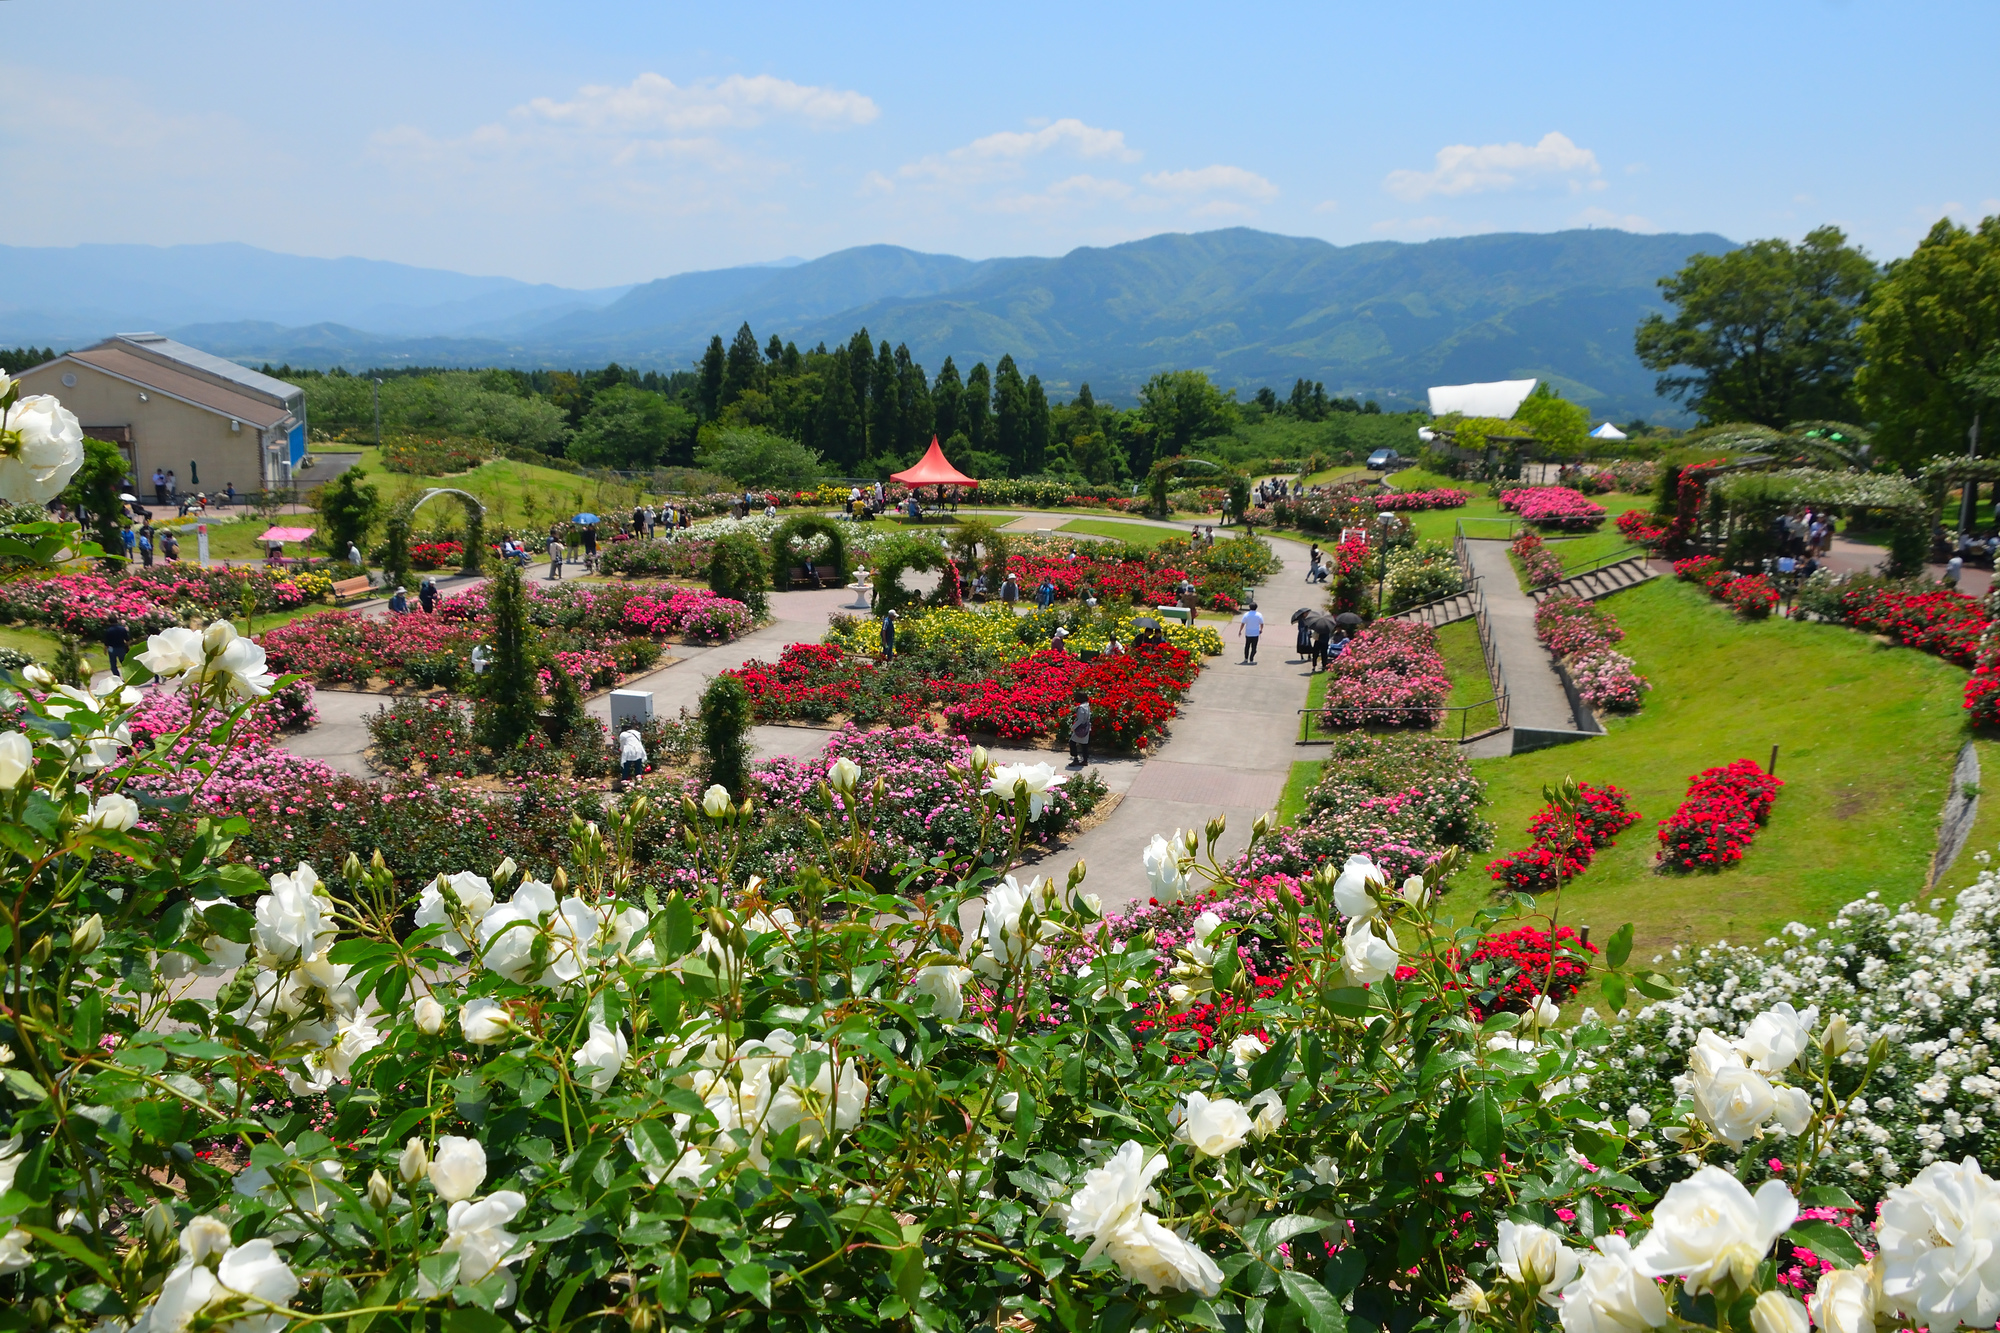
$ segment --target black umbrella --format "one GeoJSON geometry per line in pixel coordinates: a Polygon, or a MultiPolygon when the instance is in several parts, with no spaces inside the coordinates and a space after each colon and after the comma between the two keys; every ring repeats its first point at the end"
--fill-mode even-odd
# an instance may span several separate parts
{"type": "Polygon", "coordinates": [[[1154,617],[1137,617],[1133,622],[1134,626],[1143,629],[1152,629],[1156,630],[1160,628],[1160,622],[1154,617]]]}
{"type": "Polygon", "coordinates": [[[1358,614],[1351,612],[1342,612],[1335,619],[1338,624],[1352,628],[1360,626],[1363,622],[1358,614]]]}
{"type": "Polygon", "coordinates": [[[1305,627],[1316,634],[1332,634],[1339,625],[1337,619],[1322,611],[1310,611],[1302,621],[1305,627]]]}

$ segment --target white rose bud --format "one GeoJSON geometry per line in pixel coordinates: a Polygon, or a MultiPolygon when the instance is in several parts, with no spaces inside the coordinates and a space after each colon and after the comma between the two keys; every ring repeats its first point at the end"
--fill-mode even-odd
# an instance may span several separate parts
{"type": "Polygon", "coordinates": [[[726,789],[719,784],[713,784],[705,791],[701,804],[703,812],[711,819],[720,820],[726,817],[732,809],[731,799],[726,789]]]}
{"type": "Polygon", "coordinates": [[[1820,1037],[1819,1043],[1823,1052],[1830,1058],[1837,1057],[1853,1049],[1857,1043],[1851,1032],[1850,1025],[1843,1014],[1835,1014],[1828,1021],[1820,1037]]]}
{"type": "Polygon", "coordinates": [[[460,1010],[460,1024],[467,1040],[475,1044],[490,1044],[501,1040],[512,1026],[512,1019],[504,1004],[489,998],[479,998],[467,1002],[460,1010]]]}
{"type": "Polygon", "coordinates": [[[81,957],[90,953],[101,945],[105,932],[101,915],[94,914],[75,928],[72,937],[71,952],[74,956],[81,957]]]}
{"type": "Polygon", "coordinates": [[[39,689],[48,690],[54,689],[58,683],[57,678],[48,668],[38,663],[31,663],[22,672],[24,680],[29,684],[39,689]]]}
{"type": "Polygon", "coordinates": [[[410,1137],[398,1160],[398,1171],[405,1183],[414,1183],[425,1176],[429,1168],[429,1158],[422,1137],[410,1137]]]}
{"type": "Polygon", "coordinates": [[[439,1138],[437,1153],[429,1167],[429,1178],[441,1198],[451,1204],[471,1197],[485,1180],[488,1162],[483,1146],[477,1139],[449,1136],[439,1138]]]}
{"type": "Polygon", "coordinates": [[[856,789],[861,778],[861,768],[850,759],[843,757],[835,762],[828,770],[828,782],[833,789],[843,795],[851,795],[856,789]]]}
{"type": "Polygon", "coordinates": [[[1420,908],[1428,902],[1428,889],[1422,876],[1413,874],[1406,879],[1398,896],[1411,908],[1420,908]]]}
{"type": "Polygon", "coordinates": [[[1778,1291],[1767,1291],[1759,1296],[1752,1309],[1750,1319],[1754,1333],[1809,1333],[1808,1311],[1799,1301],[1778,1291]]]}
{"type": "Polygon", "coordinates": [[[118,793],[107,793],[94,801],[82,822],[83,828],[111,832],[125,832],[133,828],[139,820],[139,807],[135,800],[118,793]]]}
{"type": "Polygon", "coordinates": [[[1815,1108],[1813,1098],[1805,1090],[1793,1087],[1786,1086],[1774,1088],[1774,1118],[1787,1132],[1795,1135],[1803,1133],[1809,1125],[1815,1108]]]}
{"type": "Polygon", "coordinates": [[[368,1202],[378,1212],[386,1211],[394,1196],[391,1185],[379,1169],[372,1172],[367,1184],[366,1191],[368,1202]]]}
{"type": "Polygon", "coordinates": [[[446,1010],[434,997],[427,995],[418,999],[413,1006],[413,1018],[418,1029],[427,1035],[436,1035],[441,1032],[446,1018],[446,1010]]]}
{"type": "Polygon", "coordinates": [[[18,787],[32,775],[34,761],[32,745],[25,733],[15,731],[0,733],[0,790],[12,790],[18,787]]]}
{"type": "Polygon", "coordinates": [[[998,1114],[1001,1121],[1010,1122],[1015,1120],[1018,1111],[1019,1095],[1016,1091],[1008,1091],[998,1095],[997,1102],[998,1114]]]}

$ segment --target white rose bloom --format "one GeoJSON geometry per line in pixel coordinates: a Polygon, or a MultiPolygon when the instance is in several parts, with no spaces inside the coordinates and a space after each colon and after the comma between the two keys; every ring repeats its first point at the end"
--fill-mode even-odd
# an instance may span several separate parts
{"type": "Polygon", "coordinates": [[[913,979],[913,990],[919,996],[929,996],[933,1002],[933,1015],[949,1022],[960,1018],[964,1011],[963,986],[974,975],[971,969],[961,966],[945,964],[934,964],[919,969],[913,979]]]}
{"type": "Polygon", "coordinates": [[[1356,922],[1365,921],[1379,912],[1379,904],[1367,893],[1370,881],[1380,886],[1386,886],[1387,877],[1366,854],[1356,854],[1349,857],[1335,884],[1333,892],[1336,907],[1342,916],[1356,922]]]}
{"type": "Polygon", "coordinates": [[[1182,839],[1181,831],[1177,829],[1171,840],[1156,833],[1141,857],[1150,884],[1151,895],[1164,904],[1178,902],[1186,891],[1188,882],[1186,874],[1180,868],[1179,849],[1182,839]]]}
{"type": "Polygon", "coordinates": [[[1780,1180],[1766,1181],[1753,1196],[1732,1174],[1713,1166],[1704,1166],[1688,1179],[1672,1184],[1654,1210],[1653,1227],[1635,1249],[1635,1267],[1651,1277],[1681,1276],[1689,1294],[1699,1295],[1728,1280],[1744,1288],[1776,1239],[1790,1227],[1798,1212],[1797,1201],[1780,1180]]]}
{"type": "MultiPolygon", "coordinates": [[[[498,1270],[526,1258],[531,1248],[504,1228],[524,1211],[527,1199],[518,1191],[500,1190],[478,1201],[454,1201],[447,1213],[447,1237],[438,1252],[459,1255],[456,1284],[475,1284],[498,1270]]],[[[503,1307],[512,1303],[517,1293],[517,1282],[509,1272],[504,1290],[494,1304],[503,1307]]],[[[443,1294],[420,1275],[419,1294],[427,1298],[443,1294]]]]}
{"type": "Polygon", "coordinates": [[[1564,1333],[1636,1333],[1663,1326],[1669,1321],[1666,1302],[1658,1282],[1636,1270],[1631,1247],[1625,1236],[1607,1235],[1596,1239],[1596,1252],[1581,1253],[1581,1274],[1562,1289],[1559,1311],[1564,1333]]]}
{"type": "Polygon", "coordinates": [[[441,1197],[448,1202],[455,1202],[469,1198],[486,1179],[487,1161],[483,1145],[476,1138],[444,1136],[438,1140],[436,1153],[428,1168],[429,1179],[441,1197]]]}
{"type": "Polygon", "coordinates": [[[1800,1015],[1789,1002],[1781,1002],[1755,1017],[1734,1044],[1748,1059],[1752,1068],[1767,1075],[1781,1073],[1790,1067],[1811,1043],[1810,1031],[1818,1016],[1817,1008],[1810,1008],[1800,1015]]]}
{"type": "Polygon", "coordinates": [[[1023,917],[1040,895],[1044,881],[1038,876],[1024,887],[1011,874],[988,891],[982,921],[988,954],[995,963],[1004,967],[1018,964],[1031,956],[1030,942],[1026,938],[1023,917]]]}
{"type": "Polygon", "coordinates": [[[1825,1333],[1875,1333],[1877,1312],[1882,1303],[1879,1287],[1880,1275],[1878,1268],[1873,1264],[1861,1269],[1835,1269],[1822,1274],[1808,1306],[1813,1322],[1825,1333]]]}
{"type": "Polygon", "coordinates": [[[201,667],[205,659],[201,635],[193,629],[182,627],[171,627],[149,637],[146,651],[138,655],[137,660],[156,676],[163,678],[177,677],[201,667]]]}
{"type": "Polygon", "coordinates": [[[1055,790],[1066,782],[1066,776],[1057,773],[1049,763],[999,765],[992,770],[987,790],[1000,797],[1010,805],[1022,794],[1027,795],[1030,818],[1039,818],[1055,790]]]}
{"type": "Polygon", "coordinates": [[[572,1061],[577,1067],[579,1079],[595,1093],[603,1093],[611,1087],[629,1054],[628,1044],[621,1031],[612,1029],[594,1019],[590,1025],[588,1039],[573,1054],[572,1061]]]}
{"type": "Polygon", "coordinates": [[[477,998],[466,1003],[460,1010],[460,1026],[467,1040],[477,1045],[491,1044],[502,1040],[513,1026],[512,1017],[503,1004],[490,998],[477,998]]]}
{"type": "Polygon", "coordinates": [[[60,495],[83,462],[83,432],[76,416],[51,395],[24,395],[5,413],[4,422],[0,422],[0,499],[21,504],[44,504],[60,495]]]}
{"type": "Polygon", "coordinates": [[[539,881],[530,880],[522,882],[509,902],[490,907],[479,918],[476,929],[479,958],[487,968],[512,981],[525,984],[529,979],[535,938],[545,919],[556,910],[557,904],[552,886],[539,881]]]}
{"type": "Polygon", "coordinates": [[[412,1012],[413,1020],[419,1031],[427,1035],[437,1035],[442,1031],[446,1018],[446,1012],[442,1004],[432,996],[426,995],[417,999],[413,1006],[412,1012]]]}
{"type": "Polygon", "coordinates": [[[1790,1134],[1802,1134],[1810,1123],[1815,1107],[1814,1101],[1810,1094],[1802,1089],[1787,1086],[1774,1088],[1774,1118],[1790,1134]]]}
{"type": "Polygon", "coordinates": [[[238,635],[227,620],[211,623],[202,635],[203,661],[186,676],[199,688],[214,686],[245,700],[265,697],[276,679],[266,668],[266,651],[253,641],[238,635]]]}
{"type": "Polygon", "coordinates": [[[323,900],[314,892],[320,882],[309,866],[302,865],[297,875],[277,874],[270,879],[270,892],[257,900],[255,908],[256,923],[253,937],[261,962],[270,967],[314,959],[333,942],[336,933],[325,919],[323,900]]]}
{"type": "Polygon", "coordinates": [[[139,820],[139,807],[135,800],[117,793],[108,793],[94,800],[82,823],[84,828],[109,832],[125,832],[133,828],[139,820]]]}
{"type": "Polygon", "coordinates": [[[1882,1293],[1888,1305],[1907,1316],[1926,1320],[1934,1330],[1960,1324],[1991,1327],[2000,1313],[2000,1184],[1988,1177],[1973,1158],[1958,1163],[1933,1162],[1907,1184],[1890,1189],[1881,1209],[1877,1229],[1882,1293]]]}
{"type": "Polygon", "coordinates": [[[0,1195],[12,1189],[19,1169],[26,1157],[23,1136],[16,1134],[4,1143],[0,1143],[0,1195]]]}
{"type": "Polygon", "coordinates": [[[1761,1293],[1752,1308],[1750,1320],[1754,1333],[1809,1333],[1810,1326],[1806,1307],[1790,1295],[1774,1290],[1761,1293]]]}
{"type": "Polygon", "coordinates": [[[0,1274],[10,1273],[29,1266],[34,1262],[28,1247],[32,1239],[31,1235],[17,1226],[8,1230],[0,1240],[0,1274]]]}
{"type": "Polygon", "coordinates": [[[1167,1168],[1168,1160],[1162,1153],[1148,1157],[1142,1145],[1128,1140],[1107,1163],[1085,1173],[1082,1187],[1061,1208],[1067,1231],[1073,1239],[1092,1241],[1082,1261],[1087,1263],[1101,1253],[1109,1253],[1128,1279],[1145,1284],[1150,1290],[1183,1289],[1211,1297],[1220,1291],[1223,1274],[1210,1258],[1143,1210],[1151,1180],[1167,1168]]]}
{"type": "Polygon", "coordinates": [[[17,731],[0,732],[0,790],[15,790],[32,776],[34,760],[32,743],[24,733],[17,731]]]}
{"type": "Polygon", "coordinates": [[[1774,1090],[1764,1077],[1748,1068],[1743,1054],[1713,1031],[1704,1028],[1689,1056],[1689,1074],[1697,1113],[1721,1137],[1739,1148],[1770,1120],[1777,1106],[1774,1090]]]}
{"type": "MultiPolygon", "coordinates": [[[[297,1295],[301,1284],[284,1257],[276,1252],[271,1241],[259,1238],[229,1250],[217,1264],[216,1275],[219,1289],[213,1298],[218,1301],[232,1293],[283,1308],[297,1295]]],[[[290,1322],[283,1314],[271,1312],[232,1322],[228,1327],[230,1333],[275,1333],[290,1322]]]]}
{"type": "Polygon", "coordinates": [[[1351,922],[1343,939],[1343,970],[1348,984],[1356,986],[1371,985],[1391,975],[1400,961],[1394,934],[1384,925],[1382,937],[1377,938],[1368,920],[1360,919],[1351,922]]]}
{"type": "Polygon", "coordinates": [[[726,787],[713,783],[704,793],[701,804],[703,811],[709,818],[719,820],[725,817],[734,806],[726,787]]]}
{"type": "Polygon", "coordinates": [[[1551,998],[1545,994],[1536,996],[1532,1009],[1532,1015],[1537,1028],[1548,1028],[1557,1023],[1560,1017],[1559,1008],[1551,998]]]}
{"type": "Polygon", "coordinates": [[[1502,1220],[1498,1225],[1496,1252],[1498,1265],[1508,1278],[1529,1288],[1541,1302],[1553,1306],[1559,1305],[1559,1292],[1576,1278],[1580,1269],[1580,1255],[1565,1244],[1556,1233],[1540,1225],[1502,1220]]]}
{"type": "Polygon", "coordinates": [[[207,1304],[218,1298],[216,1275],[207,1267],[184,1262],[175,1267],[165,1278],[153,1303],[142,1315],[140,1325],[149,1333],[182,1333],[207,1304]]]}
{"type": "Polygon", "coordinates": [[[830,788],[844,795],[851,795],[859,784],[862,774],[860,767],[852,759],[841,757],[828,768],[827,778],[830,788]]]}
{"type": "MultiPolygon", "coordinates": [[[[437,925],[448,928],[434,943],[455,953],[464,953],[470,946],[453,926],[442,889],[434,879],[426,886],[414,915],[414,923],[419,926],[437,925]]],[[[484,877],[468,872],[459,872],[445,878],[469,919],[477,923],[493,905],[495,900],[490,884],[484,877]]]]}
{"type": "Polygon", "coordinates": [[[1183,1105],[1175,1110],[1176,1138],[1189,1143],[1200,1155],[1220,1157],[1242,1145],[1249,1136],[1253,1124],[1242,1104],[1227,1098],[1211,1100],[1199,1092],[1189,1092],[1183,1105]]]}
{"type": "Polygon", "coordinates": [[[1286,1111],[1283,1098],[1276,1088],[1257,1093],[1250,1099],[1248,1106],[1252,1119],[1252,1134],[1259,1139],[1263,1139],[1276,1132],[1285,1123],[1286,1111]]]}
{"type": "Polygon", "coordinates": [[[178,1242],[185,1261],[198,1264],[225,1253],[232,1247],[228,1224],[211,1214],[193,1218],[181,1231],[178,1242]]]}
{"type": "Polygon", "coordinates": [[[1422,908],[1429,900],[1429,892],[1422,875],[1413,874],[1407,877],[1397,896],[1406,904],[1413,908],[1422,908]]]}
{"type": "Polygon", "coordinates": [[[1627,1109],[1626,1116],[1627,1123],[1633,1132],[1641,1132],[1649,1126],[1652,1120],[1651,1113],[1645,1108],[1635,1104],[1627,1109]]]}
{"type": "Polygon", "coordinates": [[[1223,925],[1222,919],[1213,911],[1202,911],[1191,924],[1191,934],[1187,948],[1190,955],[1200,967],[1209,967],[1213,965],[1219,950],[1218,946],[1211,943],[1223,925]]]}
{"type": "Polygon", "coordinates": [[[324,1066],[337,1080],[346,1081],[351,1075],[353,1062],[368,1051],[382,1045],[383,1038],[367,1015],[358,1015],[339,1024],[337,1041],[323,1053],[324,1066]]]}
{"type": "Polygon", "coordinates": [[[1246,1068],[1258,1058],[1269,1050],[1268,1045],[1253,1034],[1243,1034],[1232,1040],[1228,1049],[1231,1061],[1240,1070],[1246,1068]]]}

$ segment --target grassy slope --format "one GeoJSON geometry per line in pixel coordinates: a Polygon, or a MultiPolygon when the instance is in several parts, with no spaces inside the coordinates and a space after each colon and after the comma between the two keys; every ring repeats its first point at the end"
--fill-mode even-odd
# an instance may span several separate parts
{"type": "MultiPolygon", "coordinates": [[[[1775,621],[1746,623],[1690,586],[1660,579],[1617,596],[1608,602],[1629,634],[1623,646],[1654,685],[1642,714],[1609,720],[1606,738],[1473,765],[1490,786],[1499,852],[1524,845],[1527,820],[1540,803],[1542,785],[1568,776],[1626,787],[1643,817],[1564,894],[1563,918],[1607,931],[1628,919],[1637,925],[1645,957],[1683,939],[1761,940],[1792,919],[1821,923],[1840,905],[1876,889],[1897,900],[1922,889],[1951,764],[1964,735],[1960,697],[1965,670],[1836,626],[1775,621]],[[1777,772],[1787,783],[1767,826],[1742,864],[1714,875],[1663,877],[1652,872],[1656,825],[1680,803],[1690,774],[1743,756],[1766,762],[1774,743],[1781,746],[1777,772]]],[[[1489,882],[1477,866],[1455,885],[1460,893],[1484,899],[1489,882]]]]}

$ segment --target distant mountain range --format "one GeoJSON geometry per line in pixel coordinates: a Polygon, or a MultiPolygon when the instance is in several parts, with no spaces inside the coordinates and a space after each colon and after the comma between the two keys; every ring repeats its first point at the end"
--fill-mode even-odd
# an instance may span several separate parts
{"type": "Polygon", "coordinates": [[[775,333],[804,345],[842,341],[864,324],[875,338],[905,344],[931,372],[950,354],[963,367],[1007,353],[1060,394],[1088,381],[1099,397],[1124,402],[1155,371],[1194,367],[1248,393],[1267,383],[1283,393],[1295,378],[1324,381],[1329,391],[1415,406],[1429,384],[1543,376],[1601,415],[1671,415],[1633,353],[1633,326],[1661,306],[1656,283],[1695,253],[1735,248],[1725,237],[1592,230],[1350,245],[1236,229],[1077,249],[1061,257],[972,260],[887,246],[860,246],[817,259],[686,273],[626,288],[578,290],[358,259],[305,259],[241,246],[0,248],[0,343],[86,344],[109,332],[151,327],[238,361],[357,368],[397,364],[580,367],[615,361],[645,369],[686,368],[710,339],[748,321],[761,341],[775,333]]]}

